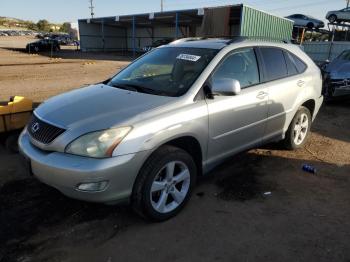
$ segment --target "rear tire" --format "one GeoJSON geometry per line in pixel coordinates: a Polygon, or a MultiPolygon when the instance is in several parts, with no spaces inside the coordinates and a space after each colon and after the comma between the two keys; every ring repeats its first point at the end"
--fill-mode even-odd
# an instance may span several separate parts
{"type": "Polygon", "coordinates": [[[294,150],[303,147],[308,137],[310,131],[312,120],[311,114],[308,108],[301,106],[295,115],[289,127],[284,140],[284,144],[286,148],[290,150],[294,150]]]}
{"type": "Polygon", "coordinates": [[[196,181],[197,171],[196,166],[191,156],[185,151],[179,148],[172,146],[163,146],[153,153],[145,163],[142,168],[136,180],[134,187],[131,201],[133,209],[141,216],[152,221],[160,222],[168,219],[179,213],[183,208],[189,199],[196,181]]]}
{"type": "Polygon", "coordinates": [[[337,22],[337,16],[335,15],[331,15],[331,17],[330,15],[328,19],[330,23],[334,23],[337,22]]]}
{"type": "Polygon", "coordinates": [[[314,28],[314,24],[310,22],[310,23],[307,24],[307,28],[309,29],[313,29],[314,28]]]}

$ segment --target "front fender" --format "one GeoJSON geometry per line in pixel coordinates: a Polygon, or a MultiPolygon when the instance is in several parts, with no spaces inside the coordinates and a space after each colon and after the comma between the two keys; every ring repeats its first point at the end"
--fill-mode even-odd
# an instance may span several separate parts
{"type": "Polygon", "coordinates": [[[142,151],[150,151],[152,152],[164,144],[177,138],[189,136],[195,138],[200,144],[203,154],[203,160],[207,151],[208,131],[208,111],[206,102],[202,100],[165,113],[164,114],[152,117],[134,125],[132,130],[128,135],[114,151],[113,156],[135,153],[142,151]]]}

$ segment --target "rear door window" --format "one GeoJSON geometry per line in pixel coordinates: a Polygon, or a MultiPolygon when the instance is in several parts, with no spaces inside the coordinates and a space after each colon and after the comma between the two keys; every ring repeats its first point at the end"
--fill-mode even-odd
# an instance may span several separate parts
{"type": "Polygon", "coordinates": [[[283,78],[288,76],[287,64],[286,63],[282,49],[270,47],[262,47],[264,48],[260,48],[261,55],[264,62],[265,72],[265,81],[271,81],[283,78]]]}

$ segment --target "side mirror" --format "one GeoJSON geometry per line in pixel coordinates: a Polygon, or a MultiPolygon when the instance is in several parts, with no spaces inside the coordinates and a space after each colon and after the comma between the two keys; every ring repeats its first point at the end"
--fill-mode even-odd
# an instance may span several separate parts
{"type": "Polygon", "coordinates": [[[213,80],[212,85],[212,90],[211,90],[213,95],[222,95],[229,96],[238,95],[241,91],[241,86],[239,81],[235,79],[226,78],[222,78],[222,79],[213,80]]]}

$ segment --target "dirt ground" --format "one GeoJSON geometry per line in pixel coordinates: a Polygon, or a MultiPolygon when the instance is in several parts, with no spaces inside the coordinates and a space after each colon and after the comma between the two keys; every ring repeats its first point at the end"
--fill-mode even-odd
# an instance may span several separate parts
{"type": "Polygon", "coordinates": [[[53,54],[52,58],[49,52],[42,55],[28,54],[23,50],[28,42],[38,40],[31,37],[0,37],[0,100],[5,100],[12,95],[22,95],[31,98],[36,102],[40,102],[47,98],[60,93],[89,84],[100,82],[106,80],[123,67],[127,65],[130,60],[113,53],[107,55],[101,54],[88,54],[75,51],[75,47],[62,47],[62,51],[58,54],[53,54]]]}
{"type": "MultiPolygon", "coordinates": [[[[139,218],[126,206],[108,206],[86,203],[66,198],[55,190],[39,182],[27,173],[18,154],[10,154],[0,145],[0,262],[59,261],[241,261],[285,261],[350,262],[350,100],[341,100],[323,106],[313,126],[311,135],[304,149],[296,151],[285,151],[277,144],[272,144],[237,155],[200,180],[188,205],[177,217],[163,223],[151,224],[139,218]],[[305,173],[300,167],[307,163],[317,168],[317,174],[305,173]]],[[[45,56],[32,56],[5,48],[15,48],[26,39],[13,40],[13,46],[0,38],[0,99],[16,94],[26,95],[39,102],[52,95],[86,84],[100,81],[111,75],[128,62],[118,61],[116,56],[94,55],[72,54],[73,50],[63,50],[63,58],[53,61],[45,56]]]]}

